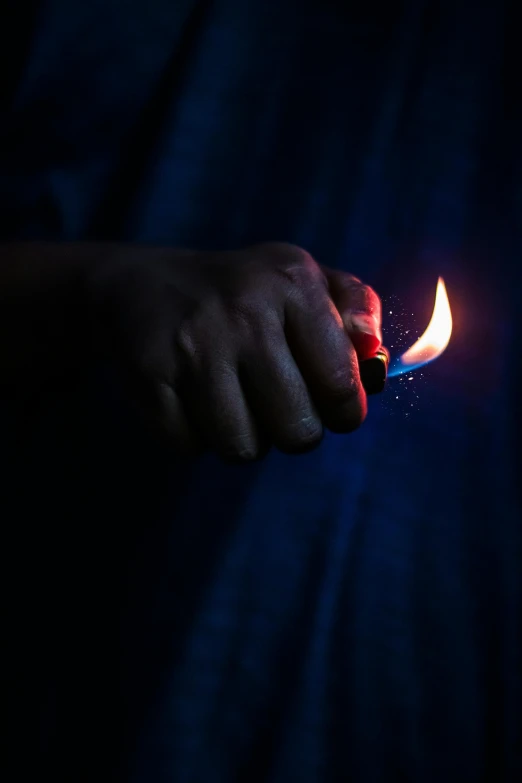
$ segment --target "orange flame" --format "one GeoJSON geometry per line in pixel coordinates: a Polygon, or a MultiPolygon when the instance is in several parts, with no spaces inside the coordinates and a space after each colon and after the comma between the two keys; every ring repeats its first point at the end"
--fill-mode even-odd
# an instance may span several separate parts
{"type": "Polygon", "coordinates": [[[449,343],[452,331],[452,317],[447,292],[443,279],[439,277],[437,286],[435,302],[433,313],[427,329],[411,348],[406,351],[400,358],[391,375],[397,375],[408,370],[412,370],[429,362],[441,355],[449,343]]]}

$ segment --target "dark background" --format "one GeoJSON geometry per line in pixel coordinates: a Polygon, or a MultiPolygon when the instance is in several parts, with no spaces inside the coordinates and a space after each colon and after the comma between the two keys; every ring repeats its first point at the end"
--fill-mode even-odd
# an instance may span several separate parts
{"type": "Polygon", "coordinates": [[[4,36],[10,44],[0,132],[0,227],[3,239],[117,239],[216,249],[278,239],[303,245],[320,261],[355,273],[383,295],[386,339],[426,326],[439,274],[446,280],[454,318],[454,335],[444,356],[409,382],[392,381],[361,430],[349,438],[328,436],[319,451],[296,459],[273,453],[261,466],[226,468],[210,456],[195,464],[177,463],[138,428],[118,380],[102,367],[85,392],[49,401],[44,412],[3,410],[3,517],[9,663],[5,673],[16,694],[8,708],[20,777],[36,761],[44,774],[78,780],[227,782],[234,781],[520,781],[522,773],[522,523],[520,511],[520,372],[522,191],[519,37],[514,3],[458,3],[222,2],[48,2],[8,5],[4,36]]]}

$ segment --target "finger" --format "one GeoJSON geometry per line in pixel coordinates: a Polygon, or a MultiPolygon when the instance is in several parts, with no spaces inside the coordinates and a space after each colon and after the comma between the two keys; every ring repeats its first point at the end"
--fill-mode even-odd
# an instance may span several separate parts
{"type": "Polygon", "coordinates": [[[379,298],[372,288],[364,284],[356,278],[344,272],[322,268],[328,283],[330,295],[336,307],[340,314],[345,327],[349,334],[359,359],[364,360],[374,355],[382,343],[381,320],[381,303],[379,298]]]}
{"type": "Polygon", "coordinates": [[[188,456],[196,455],[203,450],[204,445],[195,428],[191,426],[182,402],[178,394],[170,384],[159,378],[146,373],[134,373],[130,384],[131,394],[142,418],[155,434],[161,439],[175,447],[176,451],[188,456]]]}
{"type": "Polygon", "coordinates": [[[215,450],[226,460],[236,462],[252,461],[260,458],[266,451],[266,447],[257,431],[255,420],[246,400],[233,361],[213,360],[207,362],[203,361],[200,369],[187,389],[190,396],[189,415],[210,445],[215,450]]]}
{"type": "Polygon", "coordinates": [[[325,425],[334,432],[350,432],[359,427],[366,415],[367,405],[365,392],[361,385],[357,355],[344,327],[340,315],[328,294],[325,286],[313,286],[302,292],[302,297],[287,302],[285,328],[290,349],[310,390],[315,404],[325,425]]]}
{"type": "Polygon", "coordinates": [[[265,322],[262,334],[258,335],[250,350],[243,355],[241,363],[241,380],[251,408],[256,416],[260,428],[278,449],[286,453],[300,453],[308,451],[320,443],[323,433],[321,418],[315,408],[309,390],[289,349],[281,322],[275,322],[269,325],[265,322]]]}

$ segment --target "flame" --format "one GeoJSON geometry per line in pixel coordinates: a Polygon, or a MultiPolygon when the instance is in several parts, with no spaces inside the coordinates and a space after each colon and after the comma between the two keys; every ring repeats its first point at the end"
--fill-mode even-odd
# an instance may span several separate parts
{"type": "Polygon", "coordinates": [[[389,374],[393,376],[415,369],[435,359],[442,354],[449,342],[452,331],[452,316],[446,289],[443,279],[439,276],[433,313],[427,329],[414,345],[410,348],[396,361],[389,374]]]}

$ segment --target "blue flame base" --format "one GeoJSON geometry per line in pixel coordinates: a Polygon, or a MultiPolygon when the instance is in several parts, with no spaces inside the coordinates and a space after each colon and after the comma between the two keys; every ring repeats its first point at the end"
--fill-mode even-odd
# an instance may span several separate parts
{"type": "Polygon", "coordinates": [[[402,363],[400,359],[397,359],[392,362],[388,370],[388,378],[392,378],[406,373],[413,372],[420,368],[425,366],[431,362],[429,361],[425,361],[414,364],[407,365],[402,363]]]}

